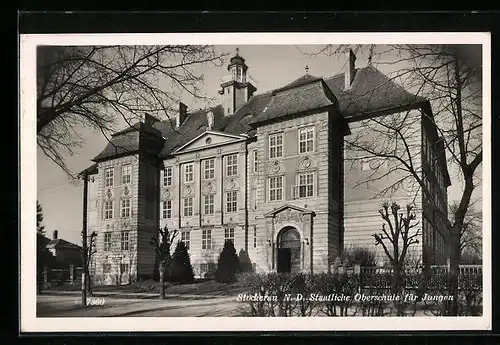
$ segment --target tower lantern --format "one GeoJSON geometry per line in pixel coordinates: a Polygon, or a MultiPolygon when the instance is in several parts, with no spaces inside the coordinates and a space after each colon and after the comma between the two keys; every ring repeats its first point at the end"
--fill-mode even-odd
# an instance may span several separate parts
{"type": "Polygon", "coordinates": [[[223,78],[219,94],[222,95],[222,106],[224,110],[224,115],[227,116],[231,115],[251,97],[256,90],[255,84],[247,73],[248,69],[244,58],[239,55],[239,48],[236,48],[236,54],[231,58],[227,68],[228,72],[227,76],[223,78]]]}

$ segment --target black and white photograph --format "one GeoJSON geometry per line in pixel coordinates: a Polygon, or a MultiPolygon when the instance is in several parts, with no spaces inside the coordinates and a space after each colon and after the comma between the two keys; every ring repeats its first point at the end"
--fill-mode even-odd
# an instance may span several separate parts
{"type": "Polygon", "coordinates": [[[490,36],[484,33],[380,34],[234,34],[21,35],[20,66],[21,184],[21,330],[34,331],[357,330],[491,330],[490,79],[490,36]]]}

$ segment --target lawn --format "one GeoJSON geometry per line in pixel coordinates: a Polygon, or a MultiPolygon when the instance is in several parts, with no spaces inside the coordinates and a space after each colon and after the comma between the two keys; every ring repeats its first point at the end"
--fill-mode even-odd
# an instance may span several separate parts
{"type": "MultiPolygon", "coordinates": [[[[246,290],[239,281],[231,284],[219,283],[213,280],[200,279],[191,284],[178,284],[166,283],[166,294],[207,295],[228,296],[236,295],[246,290]]],[[[114,286],[95,286],[91,289],[95,292],[115,292],[119,291],[125,293],[144,293],[142,292],[154,293],[159,292],[159,282],[151,280],[146,280],[126,285],[114,286]]],[[[46,291],[81,291],[81,285],[77,284],[66,284],[43,289],[46,291]]]]}

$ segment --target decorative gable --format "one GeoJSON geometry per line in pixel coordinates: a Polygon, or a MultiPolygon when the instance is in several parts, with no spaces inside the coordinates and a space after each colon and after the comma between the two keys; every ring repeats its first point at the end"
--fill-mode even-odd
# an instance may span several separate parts
{"type": "Polygon", "coordinates": [[[273,210],[265,215],[266,218],[278,218],[281,220],[288,220],[292,219],[296,220],[299,219],[301,220],[303,215],[310,215],[314,216],[315,215],[312,210],[306,209],[292,205],[287,204],[273,210]]]}
{"type": "Polygon", "coordinates": [[[217,146],[224,145],[237,142],[246,140],[248,138],[246,136],[234,135],[221,132],[213,131],[206,131],[195,138],[179,148],[172,153],[175,154],[179,154],[217,146]]]}

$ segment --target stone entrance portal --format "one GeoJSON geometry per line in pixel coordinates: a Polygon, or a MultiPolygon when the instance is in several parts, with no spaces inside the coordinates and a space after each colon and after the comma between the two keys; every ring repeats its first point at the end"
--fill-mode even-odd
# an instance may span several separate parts
{"type": "Polygon", "coordinates": [[[300,271],[301,255],[301,241],[299,232],[294,228],[290,226],[285,228],[281,230],[278,236],[277,271],[279,273],[296,273],[300,271]]]}
{"type": "Polygon", "coordinates": [[[265,214],[268,239],[268,250],[267,255],[269,268],[276,272],[287,272],[294,273],[303,271],[306,272],[312,272],[312,250],[313,242],[312,238],[313,218],[316,214],[311,210],[302,208],[292,205],[286,204],[271,211],[265,214]]]}

